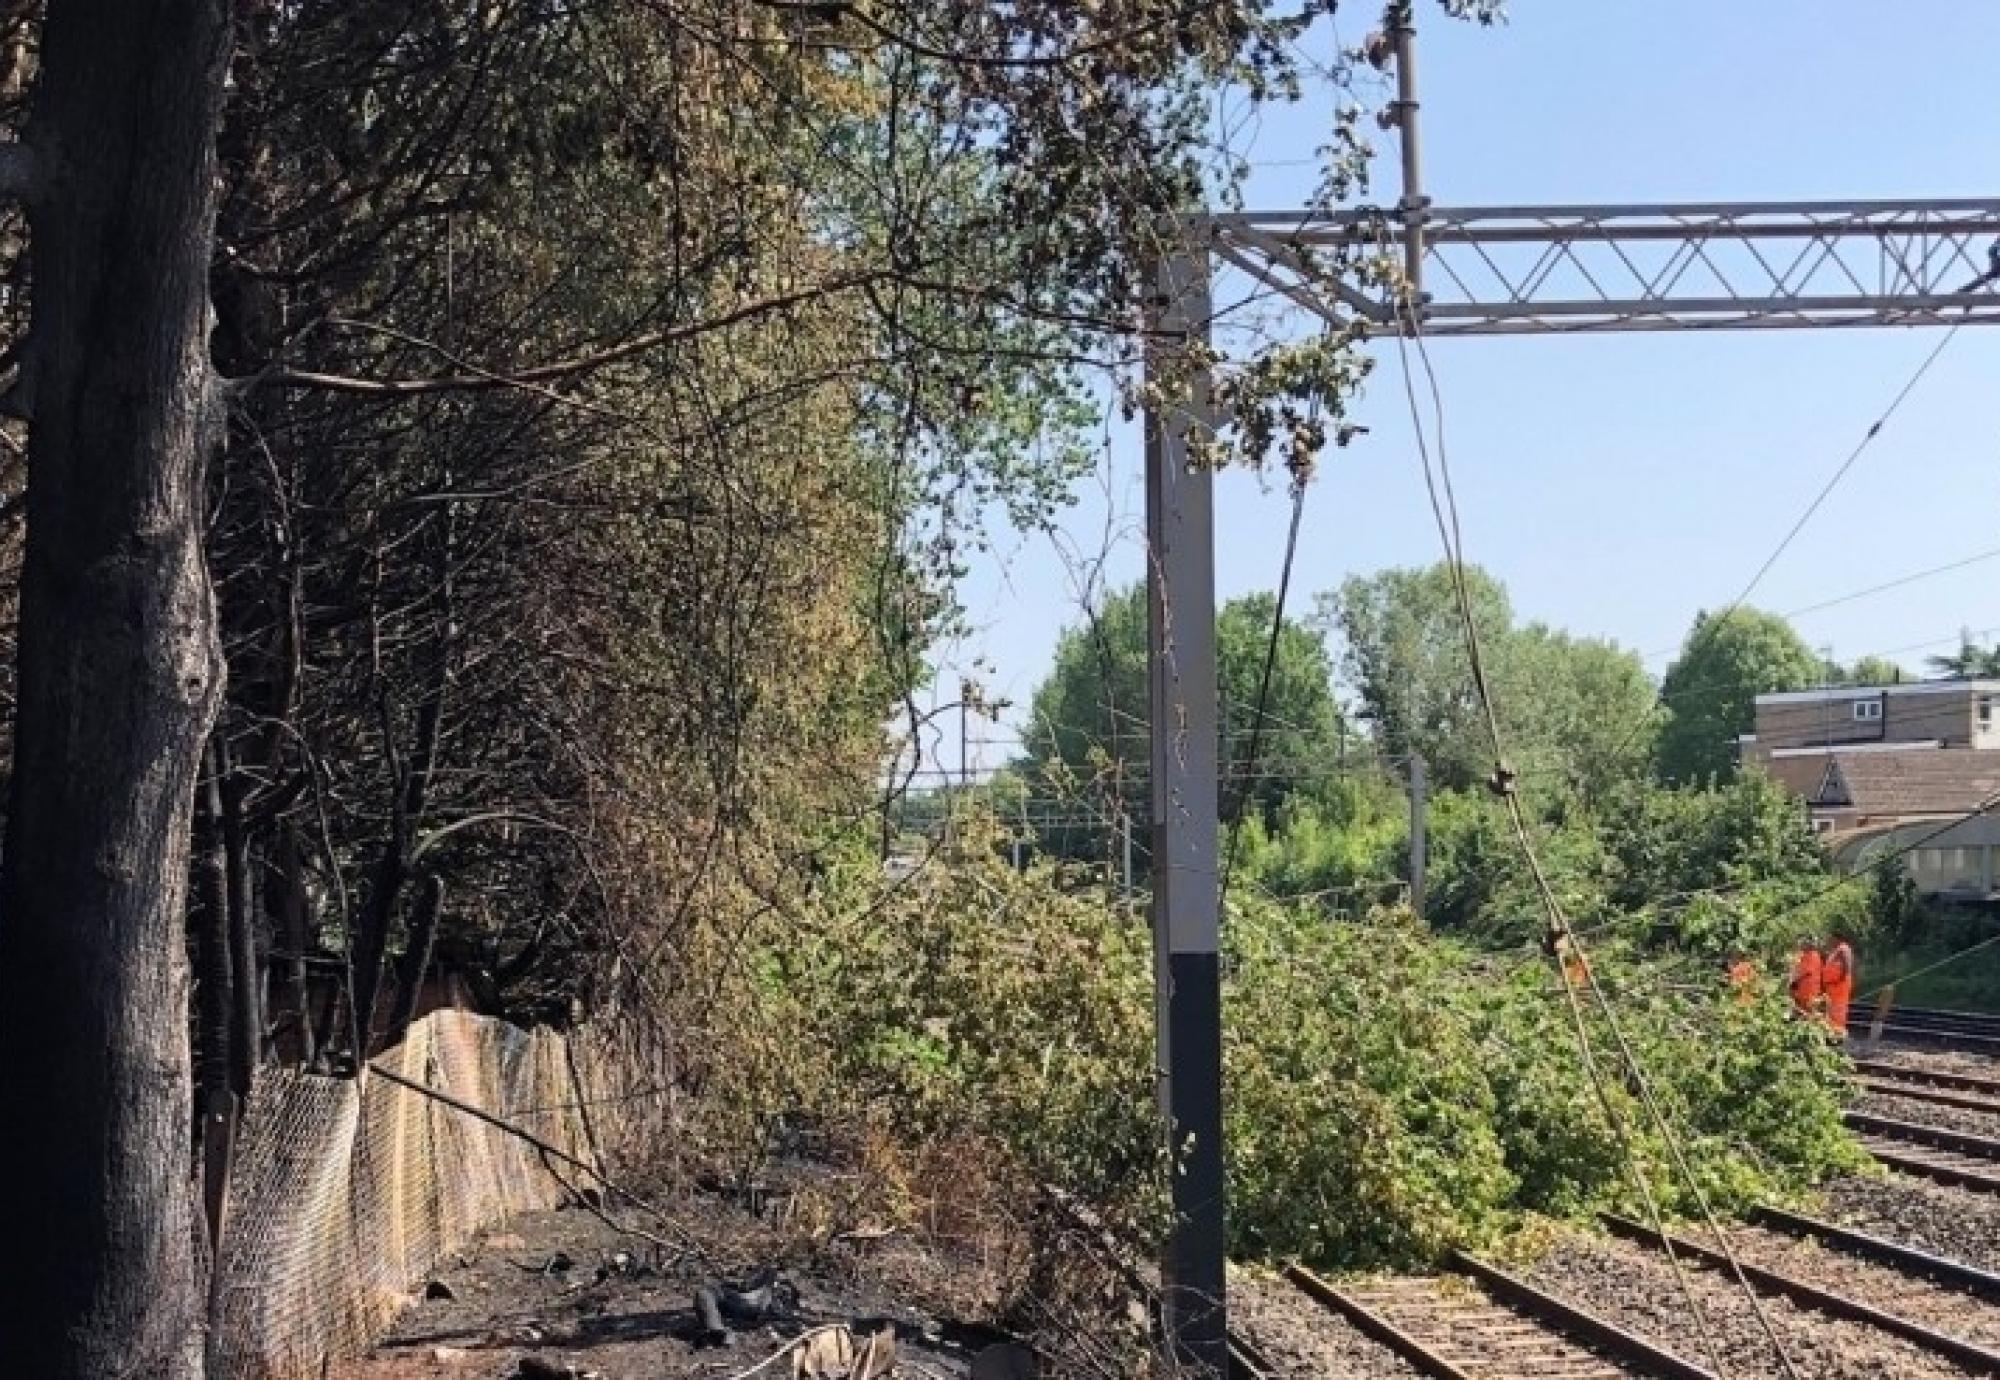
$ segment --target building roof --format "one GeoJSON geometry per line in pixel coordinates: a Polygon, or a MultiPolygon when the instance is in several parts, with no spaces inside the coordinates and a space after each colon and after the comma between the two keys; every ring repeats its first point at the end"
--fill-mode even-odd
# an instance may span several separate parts
{"type": "MultiPolygon", "coordinates": [[[[1769,765],[1783,767],[1788,774],[1778,778],[1818,808],[1850,809],[1869,818],[1960,815],[1991,806],[2000,798],[2000,751],[1919,749],[1911,752],[1828,753],[1823,759],[1799,758],[1769,765]],[[1801,769],[1809,764],[1818,768],[1821,777],[1816,784],[1797,786],[1791,773],[1795,765],[1801,769]]],[[[1811,774],[1801,770],[1798,775],[1802,780],[1811,774]]]]}
{"type": "Polygon", "coordinates": [[[1755,761],[1755,766],[1789,791],[1810,801],[1816,796],[1827,774],[1827,758],[1832,754],[1820,751],[1809,756],[1776,756],[1755,761]]]}
{"type": "Polygon", "coordinates": [[[2000,693],[2000,679],[1982,678],[1957,678],[1906,682],[1887,685],[1863,686],[1856,685],[1830,686],[1798,691],[1762,693],[1756,696],[1755,703],[1760,706],[1793,703],[1811,703],[1825,701],[1839,701],[1884,696],[1906,697],[1956,692],[1970,695],[2000,693]]]}

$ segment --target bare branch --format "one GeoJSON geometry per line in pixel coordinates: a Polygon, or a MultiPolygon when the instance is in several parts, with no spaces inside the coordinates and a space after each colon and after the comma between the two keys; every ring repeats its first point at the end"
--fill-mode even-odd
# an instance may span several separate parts
{"type": "MultiPolygon", "coordinates": [[[[471,392],[510,388],[535,390],[535,385],[572,378],[661,347],[681,343],[755,318],[887,280],[894,275],[887,269],[874,269],[745,303],[717,316],[647,332],[608,348],[511,372],[489,371],[458,363],[469,372],[418,378],[371,379],[278,367],[250,381],[259,384],[391,398],[414,397],[447,392],[471,392]]],[[[328,324],[349,329],[382,331],[366,323],[338,320],[328,324]]],[[[455,362],[455,355],[427,342],[414,342],[455,362]]]]}

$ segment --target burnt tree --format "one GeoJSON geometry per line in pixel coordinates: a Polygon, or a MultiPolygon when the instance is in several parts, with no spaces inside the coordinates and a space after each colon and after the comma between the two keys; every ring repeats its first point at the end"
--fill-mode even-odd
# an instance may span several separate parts
{"type": "Polygon", "coordinates": [[[32,417],[11,804],[0,884],[0,1103],[12,1123],[0,1175],[0,1358],[7,1373],[61,1380],[199,1376],[201,1310],[188,1153],[191,1107],[185,932],[190,830],[197,768],[221,692],[221,669],[200,528],[203,460],[217,423],[207,344],[218,124],[231,45],[230,8],[221,0],[55,0],[48,6],[27,141],[35,162],[29,209],[33,321],[23,388],[32,417]]]}

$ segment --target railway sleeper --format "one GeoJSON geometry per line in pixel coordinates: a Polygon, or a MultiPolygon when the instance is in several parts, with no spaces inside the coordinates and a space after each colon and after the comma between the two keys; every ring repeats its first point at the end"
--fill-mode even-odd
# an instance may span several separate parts
{"type": "Polygon", "coordinates": [[[1338,1287],[1304,1268],[1293,1266],[1286,1274],[1302,1291],[1437,1380],[1620,1380],[1634,1376],[1660,1377],[1664,1380],[1716,1380],[1712,1373],[1665,1351],[1647,1340],[1542,1291],[1473,1256],[1457,1252],[1452,1261],[1462,1275],[1338,1287]]]}
{"type": "Polygon", "coordinates": [[[1749,1283],[1825,1314],[1865,1324],[1911,1341],[1977,1373],[2000,1376],[2000,1352],[1944,1332],[1828,1288],[1801,1280],[1738,1256],[1733,1263],[1727,1254],[1677,1234],[1661,1233],[1641,1223],[1613,1214],[1605,1214],[1603,1219],[1615,1234],[1665,1252],[1670,1244],[1673,1252],[1727,1273],[1739,1272],[1749,1283]]]}

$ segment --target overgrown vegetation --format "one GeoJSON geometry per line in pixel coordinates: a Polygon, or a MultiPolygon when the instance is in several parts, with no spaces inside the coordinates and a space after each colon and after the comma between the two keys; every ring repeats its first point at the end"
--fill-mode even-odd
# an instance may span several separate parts
{"type": "MultiPolygon", "coordinates": [[[[1423,1262],[1454,1245],[1489,1241],[1533,1213],[1577,1217],[1608,1206],[1637,1211],[1640,1174],[1670,1209],[1693,1210],[1695,1187],[1723,1208],[1784,1194],[1858,1161],[1840,1125],[1840,1062],[1820,1035],[1785,1016],[1776,969],[1757,1001],[1738,1002],[1712,963],[1689,970],[1679,954],[1621,938],[1599,946],[1592,960],[1647,1081],[1695,1169],[1695,1186],[1677,1175],[1598,1011],[1583,1021],[1605,1081],[1600,1091],[1580,1060],[1576,1027],[1551,966],[1534,946],[1501,951],[1434,934],[1393,908],[1337,923],[1312,901],[1276,901],[1247,888],[1233,893],[1226,929],[1227,1104],[1234,1240],[1237,1251],[1346,1267],[1423,1262]]],[[[1036,1180],[1063,1185],[1157,1225],[1162,1158],[1153,1108],[1151,943],[1144,920],[1059,866],[1009,867],[992,820],[960,819],[957,846],[868,907],[854,901],[880,884],[868,866],[845,867],[821,901],[746,962],[736,997],[748,1015],[735,1035],[755,1076],[729,1090],[744,1121],[800,1110],[912,1148],[957,1138],[984,1139],[1036,1180]]]]}
{"type": "MultiPolygon", "coordinates": [[[[1227,1108],[1235,1247],[1242,1253],[1356,1267],[1429,1262],[1453,1245],[1486,1242],[1531,1218],[1640,1210],[1642,1180],[1669,1213],[1779,1198],[1861,1162],[1841,1124],[1841,1059],[1817,1028],[1792,1018],[1783,988],[1795,944],[1840,932],[1870,952],[1945,939],[1897,870],[1851,879],[1833,871],[1791,794],[1759,771],[1686,777],[1638,658],[1612,645],[1516,624],[1497,581],[1473,580],[1504,735],[1530,753],[1516,779],[1534,852],[1533,867],[1490,780],[1493,756],[1447,585],[1435,569],[1350,581],[1313,622],[1279,626],[1270,742],[1246,749],[1273,605],[1242,600],[1221,621],[1230,900],[1225,925],[1227,1108]],[[1407,910],[1411,755],[1437,764],[1428,810],[1428,891],[1421,921],[1407,910]],[[1594,980],[1571,1005],[1551,956],[1544,881],[1583,944],[1594,980]],[[1326,692],[1339,664],[1371,735],[1351,735],[1326,692]],[[1747,955],[1761,975],[1748,992],[1727,985],[1727,965],[1747,955]]],[[[866,1122],[876,1143],[984,1136],[1025,1175],[1074,1188],[1157,1226],[1164,1168],[1152,1106],[1150,942],[1146,923],[1104,868],[1116,818],[1144,800],[1143,603],[1128,591],[1071,631],[1037,700],[1028,759],[990,784],[928,800],[928,862],[888,889],[869,859],[851,860],[758,963],[739,993],[763,1032],[760,1095],[736,1104],[748,1118],[794,1103],[866,1122]],[[1089,847],[1049,847],[1048,808],[1082,821],[1089,847]]],[[[1766,673],[1734,665],[1710,676],[1738,699],[1766,673]]],[[[1704,618],[1693,641],[1720,636],[1704,618]]]]}

